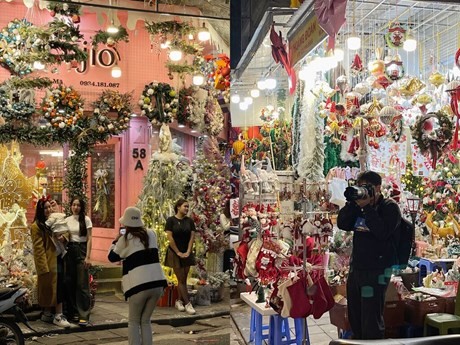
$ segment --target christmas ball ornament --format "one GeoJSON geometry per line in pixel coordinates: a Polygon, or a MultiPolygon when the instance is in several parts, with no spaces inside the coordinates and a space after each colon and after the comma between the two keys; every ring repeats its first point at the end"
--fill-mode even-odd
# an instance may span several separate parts
{"type": "Polygon", "coordinates": [[[359,83],[355,86],[354,91],[362,95],[365,95],[371,91],[371,90],[368,84],[366,83],[359,83]]]}
{"type": "Polygon", "coordinates": [[[46,167],[46,163],[42,160],[41,160],[37,162],[36,167],[36,168],[40,169],[44,169],[46,167]]]}
{"type": "Polygon", "coordinates": [[[345,91],[348,87],[348,78],[344,75],[342,75],[337,78],[336,83],[338,89],[342,95],[343,95],[345,91]]]}
{"type": "Polygon", "coordinates": [[[460,87],[460,81],[456,80],[454,80],[450,82],[447,85],[446,90],[454,90],[460,87]]]}
{"type": "Polygon", "coordinates": [[[399,113],[394,107],[390,106],[385,106],[380,110],[379,115],[380,119],[385,125],[389,125],[394,117],[398,115],[399,115],[399,113]]]}
{"type": "Polygon", "coordinates": [[[108,37],[106,44],[107,42],[107,46],[112,47],[115,45],[115,41],[112,37],[108,37]]]}

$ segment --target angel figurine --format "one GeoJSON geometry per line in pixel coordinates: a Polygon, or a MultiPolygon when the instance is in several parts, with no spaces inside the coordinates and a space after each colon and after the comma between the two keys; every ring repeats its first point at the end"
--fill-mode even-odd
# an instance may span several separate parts
{"type": "Polygon", "coordinates": [[[160,129],[159,138],[159,151],[162,153],[168,153],[172,152],[172,138],[169,126],[167,124],[163,123],[160,129]]]}

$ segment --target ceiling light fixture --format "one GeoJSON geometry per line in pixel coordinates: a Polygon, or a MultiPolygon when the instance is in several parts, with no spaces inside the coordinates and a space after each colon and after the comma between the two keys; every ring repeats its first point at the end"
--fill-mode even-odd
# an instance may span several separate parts
{"type": "Polygon", "coordinates": [[[255,88],[251,90],[250,89],[250,94],[252,98],[256,98],[260,96],[260,90],[256,88],[255,88]]]}
{"type": "Polygon", "coordinates": [[[352,32],[348,39],[347,38],[347,43],[348,49],[353,50],[359,50],[361,47],[361,41],[360,37],[356,34],[355,29],[355,0],[353,0],[353,8],[352,27],[352,32]]]}
{"type": "Polygon", "coordinates": [[[178,61],[182,59],[182,51],[176,48],[173,48],[169,53],[169,57],[171,60],[172,61],[178,61]]]}
{"type": "Polygon", "coordinates": [[[114,78],[120,78],[122,74],[122,71],[120,67],[119,67],[116,63],[114,67],[112,67],[111,72],[111,76],[114,78]]]}
{"type": "Polygon", "coordinates": [[[202,41],[202,42],[210,40],[211,36],[211,35],[208,29],[206,27],[204,22],[203,25],[199,32],[198,33],[198,40],[202,41]]]}
{"type": "Polygon", "coordinates": [[[259,90],[265,90],[267,88],[266,84],[266,80],[264,79],[260,79],[262,80],[257,81],[257,86],[259,90]]]}
{"type": "Polygon", "coordinates": [[[239,95],[235,93],[235,94],[232,95],[230,99],[231,99],[231,102],[236,104],[240,102],[240,97],[239,95]]]}
{"type": "Polygon", "coordinates": [[[277,84],[277,83],[276,79],[272,78],[267,78],[265,81],[266,88],[269,90],[272,90],[276,88],[277,84]]]}
{"type": "Polygon", "coordinates": [[[403,44],[403,49],[408,52],[412,52],[416,50],[417,46],[417,42],[414,36],[411,31],[412,30],[409,30],[406,36],[406,38],[403,44]]]}
{"type": "Polygon", "coordinates": [[[204,78],[203,74],[199,73],[194,75],[193,75],[192,79],[192,83],[197,86],[199,86],[203,84],[204,82],[204,78]]]}

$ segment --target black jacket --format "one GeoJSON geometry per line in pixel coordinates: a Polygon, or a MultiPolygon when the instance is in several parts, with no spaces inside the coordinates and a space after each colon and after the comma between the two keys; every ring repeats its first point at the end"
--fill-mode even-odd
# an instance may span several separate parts
{"type": "Polygon", "coordinates": [[[341,229],[347,231],[354,231],[352,256],[350,262],[350,268],[357,270],[369,270],[390,268],[397,263],[396,245],[397,229],[401,220],[401,215],[399,207],[393,200],[380,197],[376,206],[367,205],[362,209],[354,202],[348,202],[339,212],[337,220],[337,226],[341,229]],[[355,224],[358,217],[364,218],[369,231],[365,232],[361,231],[355,231],[355,224]]]}

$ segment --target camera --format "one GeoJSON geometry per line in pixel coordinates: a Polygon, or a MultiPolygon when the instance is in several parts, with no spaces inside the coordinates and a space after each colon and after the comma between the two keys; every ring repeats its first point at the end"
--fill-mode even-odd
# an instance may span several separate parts
{"type": "Polygon", "coordinates": [[[374,196],[374,186],[370,184],[363,184],[365,185],[357,186],[351,186],[346,188],[344,194],[345,197],[347,201],[351,201],[363,199],[374,196]]]}

